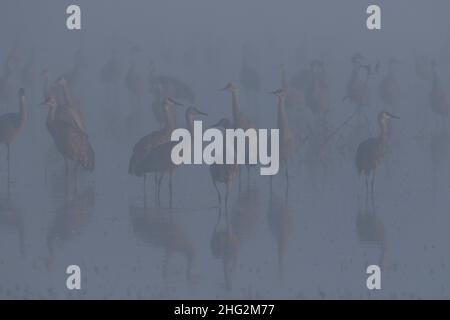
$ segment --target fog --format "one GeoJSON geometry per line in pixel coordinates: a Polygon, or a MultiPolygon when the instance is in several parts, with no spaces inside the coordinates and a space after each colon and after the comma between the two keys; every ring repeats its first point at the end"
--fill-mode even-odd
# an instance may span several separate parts
{"type": "MultiPolygon", "coordinates": [[[[377,1],[382,13],[382,30],[370,31],[366,28],[366,8],[373,1],[280,1],[260,0],[238,1],[80,0],[82,30],[66,29],[66,8],[72,1],[46,0],[2,0],[0,6],[0,115],[19,111],[19,88],[25,88],[27,119],[10,145],[10,183],[8,179],[7,149],[0,123],[0,299],[56,298],[61,299],[171,299],[261,298],[312,299],[449,298],[450,243],[450,184],[450,143],[448,115],[450,108],[450,3],[444,0],[424,1],[415,0],[377,1]],[[219,203],[208,165],[180,165],[173,174],[173,200],[170,206],[167,174],[161,185],[160,203],[156,200],[153,174],[148,174],[144,190],[143,179],[127,173],[134,146],[141,137],[164,127],[164,115],[158,120],[158,100],[168,97],[208,114],[196,117],[207,127],[226,117],[233,121],[231,92],[221,90],[230,82],[236,84],[241,110],[256,128],[279,128],[277,97],[267,93],[284,88],[288,123],[296,147],[289,147],[288,175],[284,163],[270,185],[270,177],[259,175],[259,168],[250,168],[250,178],[244,165],[230,185],[229,203],[219,203]],[[89,173],[80,166],[75,174],[71,161],[67,179],[64,162],[45,123],[50,107],[41,104],[49,97],[44,88],[46,75],[50,86],[63,77],[84,119],[87,138],[95,151],[95,170],[89,173]],[[364,172],[359,175],[354,161],[359,143],[380,133],[377,118],[383,109],[401,119],[390,119],[384,158],[377,163],[374,193],[366,189],[364,172]],[[366,289],[366,267],[375,264],[381,266],[382,290],[366,289]],[[81,267],[81,290],[66,289],[66,267],[75,264],[81,267]],[[313,111],[310,98],[327,110],[313,111]],[[352,69],[357,93],[351,97],[352,69]]],[[[176,108],[177,126],[186,126],[185,107],[176,108]]],[[[218,185],[223,199],[225,192],[223,183],[218,185]]]]}

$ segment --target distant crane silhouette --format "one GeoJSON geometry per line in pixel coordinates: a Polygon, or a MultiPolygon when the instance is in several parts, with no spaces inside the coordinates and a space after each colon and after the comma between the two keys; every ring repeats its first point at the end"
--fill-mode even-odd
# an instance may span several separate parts
{"type": "Polygon", "coordinates": [[[397,105],[399,97],[399,84],[397,80],[396,74],[396,70],[395,66],[398,64],[398,60],[394,58],[390,58],[388,64],[388,69],[386,74],[380,82],[379,87],[379,95],[381,99],[382,104],[391,108],[395,107],[397,105]]]}
{"type": "Polygon", "coordinates": [[[310,68],[311,78],[308,87],[306,91],[306,103],[314,114],[324,115],[328,112],[330,107],[329,86],[327,81],[323,62],[320,60],[315,60],[311,62],[310,68]]]}
{"type": "Polygon", "coordinates": [[[15,113],[8,113],[0,116],[0,143],[4,143],[7,148],[8,181],[7,182],[9,191],[10,179],[10,146],[15,140],[20,132],[22,131],[26,121],[27,116],[25,92],[24,89],[19,89],[19,112],[15,113]]]}
{"type": "Polygon", "coordinates": [[[399,118],[386,111],[383,111],[378,114],[378,123],[380,127],[380,134],[376,137],[369,138],[360,143],[357,149],[355,163],[359,174],[364,173],[366,185],[366,196],[368,195],[369,189],[368,181],[370,173],[372,174],[371,185],[371,194],[373,198],[375,176],[376,170],[380,164],[384,157],[386,145],[387,145],[389,134],[389,123],[391,119],[397,119],[399,118]]]}
{"type": "Polygon", "coordinates": [[[371,73],[371,69],[369,65],[362,64],[364,57],[360,54],[354,54],[351,59],[352,67],[350,78],[347,84],[345,96],[343,100],[348,100],[354,104],[359,114],[362,112],[362,108],[368,105],[370,101],[368,82],[371,73]],[[365,70],[363,74],[361,74],[361,70],[365,70]]]}

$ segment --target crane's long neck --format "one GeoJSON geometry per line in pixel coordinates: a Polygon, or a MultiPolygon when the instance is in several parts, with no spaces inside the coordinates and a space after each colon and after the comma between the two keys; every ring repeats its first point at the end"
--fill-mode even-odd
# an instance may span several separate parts
{"type": "Polygon", "coordinates": [[[236,91],[232,91],[232,113],[234,124],[236,125],[238,121],[238,117],[240,110],[238,98],[238,95],[236,91]]]}
{"type": "Polygon", "coordinates": [[[192,135],[194,131],[194,116],[190,113],[186,113],[186,120],[187,128],[191,134],[192,135]]]}
{"type": "Polygon", "coordinates": [[[20,126],[22,126],[25,122],[27,118],[27,114],[25,98],[23,97],[21,97],[20,100],[19,108],[19,112],[20,126]]]}
{"type": "Polygon", "coordinates": [[[380,130],[379,139],[379,140],[383,147],[387,143],[389,135],[389,126],[387,122],[379,121],[380,130]]]}
{"type": "Polygon", "coordinates": [[[286,131],[288,130],[289,126],[288,119],[285,107],[285,102],[283,98],[279,98],[278,101],[278,114],[277,121],[278,127],[280,130],[282,134],[286,131]]]}
{"type": "Polygon", "coordinates": [[[46,122],[46,123],[48,127],[50,123],[54,120],[55,120],[55,115],[56,107],[54,106],[50,106],[49,109],[46,122]]]}
{"type": "Polygon", "coordinates": [[[165,110],[166,122],[164,130],[169,133],[170,133],[175,129],[176,123],[176,115],[172,107],[168,106],[165,106],[164,108],[165,110]]]}
{"type": "Polygon", "coordinates": [[[64,97],[65,102],[67,106],[71,107],[75,107],[74,101],[71,94],[69,89],[67,83],[61,84],[64,97]]]}

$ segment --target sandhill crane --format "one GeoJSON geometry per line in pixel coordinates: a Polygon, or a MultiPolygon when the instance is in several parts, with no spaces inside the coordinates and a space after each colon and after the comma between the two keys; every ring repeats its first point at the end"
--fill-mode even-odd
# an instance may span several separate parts
{"type": "Polygon", "coordinates": [[[15,113],[8,113],[0,116],[0,143],[4,143],[7,148],[8,179],[7,182],[9,191],[10,179],[10,146],[15,140],[24,127],[27,116],[26,105],[25,91],[21,88],[19,91],[19,112],[15,113]]]}
{"type": "Polygon", "coordinates": [[[370,101],[368,81],[371,73],[370,66],[363,64],[364,58],[361,54],[354,54],[351,59],[352,67],[351,75],[347,84],[345,96],[343,100],[348,100],[355,105],[359,114],[361,114],[362,108],[368,105],[370,101]],[[363,73],[360,71],[363,70],[363,73]]]}
{"type": "Polygon", "coordinates": [[[186,259],[186,279],[191,280],[191,267],[195,257],[195,251],[192,242],[183,225],[176,223],[172,217],[173,212],[169,209],[153,208],[142,208],[131,206],[129,210],[132,227],[135,234],[140,239],[151,245],[162,248],[165,252],[165,254],[162,271],[166,278],[169,265],[169,260],[171,255],[178,253],[186,259]]]}
{"type": "MultiPolygon", "coordinates": [[[[238,91],[238,87],[234,83],[230,82],[221,90],[223,91],[227,91],[231,93],[232,99],[232,110],[233,128],[238,129],[238,128],[246,130],[252,127],[252,124],[246,114],[241,111],[239,102],[238,91]]],[[[250,152],[255,152],[246,145],[245,155],[246,159],[246,163],[248,163],[249,155],[250,152]]],[[[251,165],[246,164],[247,169],[248,187],[250,182],[250,169],[251,165]]],[[[239,171],[239,190],[241,190],[241,171],[239,171]]]]}
{"type": "MultiPolygon", "coordinates": [[[[179,103],[170,98],[164,98],[164,108],[166,121],[165,125],[162,129],[154,131],[143,137],[134,145],[132,154],[129,163],[128,174],[144,178],[144,191],[145,193],[146,178],[146,174],[143,170],[142,165],[143,161],[150,151],[160,145],[169,141],[172,132],[175,128],[176,124],[176,114],[174,110],[174,106],[183,106],[179,103]]],[[[155,173],[155,197],[156,193],[157,178],[155,173]]]]}
{"type": "MultiPolygon", "coordinates": [[[[212,180],[214,186],[217,192],[218,197],[219,207],[221,207],[222,203],[222,199],[221,194],[218,188],[217,183],[221,183],[225,184],[226,189],[225,198],[225,208],[227,208],[229,192],[230,192],[232,184],[236,176],[239,172],[239,166],[235,164],[212,164],[210,167],[210,173],[212,180]]],[[[223,118],[216,124],[211,127],[223,128],[224,130],[234,128],[232,123],[228,118],[223,118]]],[[[226,143],[224,143],[223,155],[225,158],[226,150],[226,143]]]]}
{"type": "Polygon", "coordinates": [[[226,210],[224,217],[225,221],[225,226],[221,225],[222,216],[222,210],[221,206],[218,210],[218,219],[214,227],[212,236],[210,242],[210,248],[213,256],[222,260],[223,269],[225,281],[225,287],[228,291],[232,289],[232,281],[231,276],[236,267],[238,249],[240,244],[237,236],[231,226],[228,220],[228,215],[226,210]]]}
{"type": "Polygon", "coordinates": [[[330,107],[329,88],[328,82],[326,76],[323,62],[319,60],[313,60],[310,65],[310,79],[306,93],[306,103],[311,110],[315,114],[324,115],[328,112],[330,107]]]}
{"type": "Polygon", "coordinates": [[[355,164],[359,174],[364,173],[366,185],[366,196],[368,196],[369,188],[368,181],[370,173],[372,174],[371,185],[371,194],[373,199],[375,175],[377,169],[384,157],[386,145],[387,145],[389,134],[389,123],[391,119],[397,119],[399,118],[386,111],[383,111],[378,114],[377,120],[380,127],[380,132],[378,136],[369,138],[360,143],[357,149],[355,164]]]}
{"type": "Polygon", "coordinates": [[[447,92],[438,76],[436,69],[436,63],[433,59],[432,64],[432,83],[430,97],[430,102],[431,108],[434,113],[442,118],[443,120],[447,118],[450,110],[450,98],[447,92]]]}
{"type": "Polygon", "coordinates": [[[396,106],[398,102],[399,96],[399,84],[397,80],[396,74],[396,70],[395,66],[398,64],[398,60],[394,58],[390,58],[388,64],[388,69],[386,74],[380,82],[379,87],[379,94],[382,104],[385,106],[392,108],[396,106]]]}
{"type": "MultiPolygon", "coordinates": [[[[298,146],[297,141],[290,128],[289,122],[285,107],[286,96],[286,92],[282,89],[277,90],[269,93],[277,96],[278,101],[277,122],[277,126],[279,130],[280,136],[279,146],[280,146],[279,154],[280,158],[280,167],[284,167],[285,171],[286,185],[286,196],[287,198],[289,187],[289,182],[288,163],[290,158],[296,150],[298,146]]],[[[270,176],[270,190],[272,190],[272,182],[273,176],[270,176]]]]}
{"type": "Polygon", "coordinates": [[[79,164],[85,169],[92,172],[95,167],[95,153],[89,141],[89,136],[77,126],[63,120],[58,119],[55,115],[56,111],[59,106],[54,98],[51,95],[43,104],[47,105],[49,109],[46,122],[47,128],[52,137],[57,149],[64,159],[66,182],[68,182],[69,174],[69,160],[74,161],[75,179],[75,189],[77,186],[77,171],[79,164]]]}
{"type": "MultiPolygon", "coordinates": [[[[153,148],[142,158],[141,162],[136,165],[136,171],[144,174],[155,173],[155,176],[160,175],[159,179],[157,181],[156,191],[158,206],[160,203],[160,185],[165,174],[169,173],[169,203],[171,208],[173,195],[172,182],[174,171],[176,167],[173,163],[171,156],[172,148],[179,142],[173,141],[168,141],[153,148]]],[[[191,106],[186,111],[185,115],[187,127],[191,134],[193,134],[194,116],[205,115],[207,114],[191,106]]]]}

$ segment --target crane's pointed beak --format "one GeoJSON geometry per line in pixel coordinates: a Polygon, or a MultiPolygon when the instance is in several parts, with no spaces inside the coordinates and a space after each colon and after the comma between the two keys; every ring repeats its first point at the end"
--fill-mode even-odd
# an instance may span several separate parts
{"type": "Polygon", "coordinates": [[[395,119],[399,119],[401,118],[388,112],[387,115],[391,118],[395,119]]]}
{"type": "Polygon", "coordinates": [[[197,109],[197,108],[193,109],[196,111],[198,115],[208,116],[208,114],[197,109]]]}

